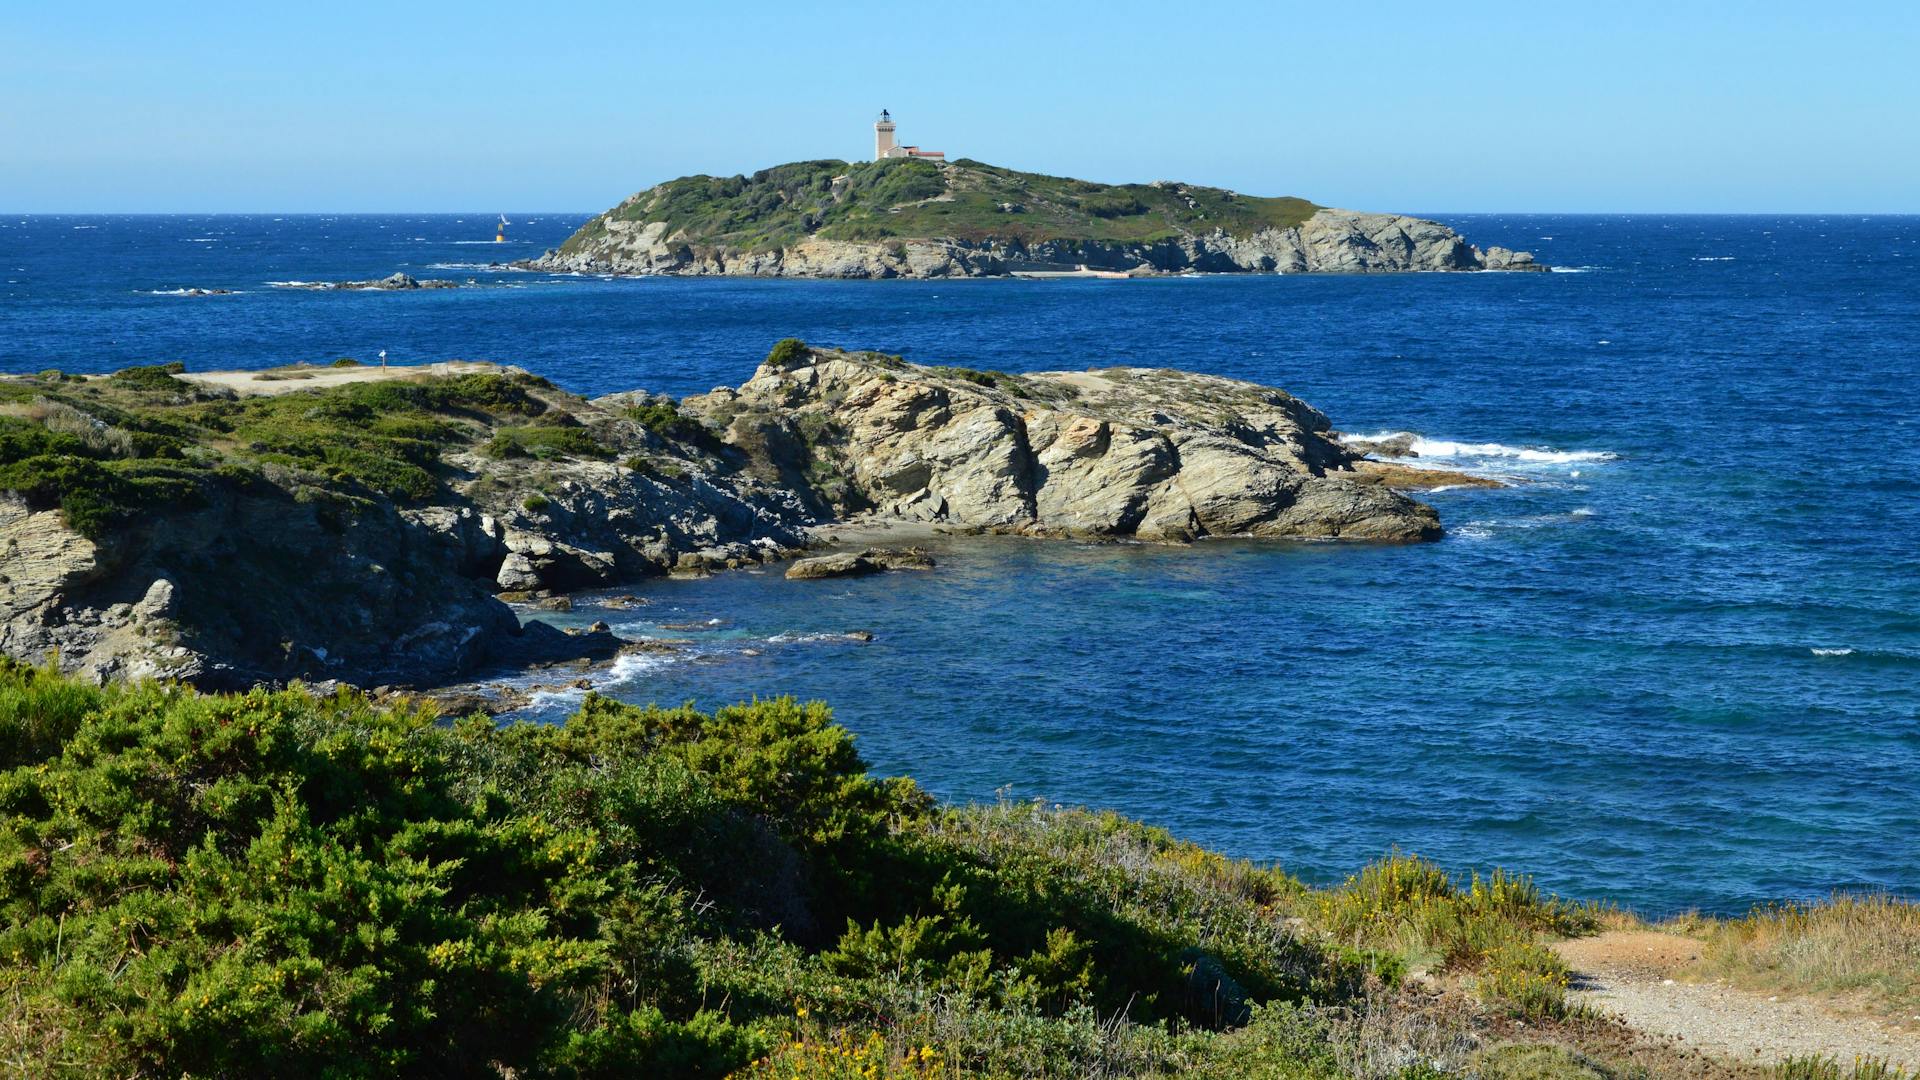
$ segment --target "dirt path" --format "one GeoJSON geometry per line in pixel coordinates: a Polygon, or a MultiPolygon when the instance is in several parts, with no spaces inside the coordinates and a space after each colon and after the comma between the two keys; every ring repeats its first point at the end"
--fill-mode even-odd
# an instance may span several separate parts
{"type": "Polygon", "coordinates": [[[1813,1000],[1769,996],[1718,983],[1680,981],[1679,972],[1700,957],[1700,943],[1687,937],[1650,931],[1615,931],[1555,945],[1575,973],[1574,1000],[1623,1019],[1630,1027],[1651,1034],[1673,1037],[1692,1047],[1742,1061],[1773,1062],[1791,1056],[1828,1055],[1848,1065],[1858,1058],[1879,1058],[1910,1069],[1920,1067],[1920,1030],[1902,1030],[1877,1020],[1832,1012],[1813,1000]]]}
{"type": "Polygon", "coordinates": [[[349,383],[414,378],[431,375],[451,375],[501,370],[498,365],[482,362],[451,361],[419,365],[382,367],[376,364],[340,367],[287,367],[257,371],[188,372],[179,377],[208,385],[226,387],[244,395],[274,395],[293,391],[325,388],[349,383]]]}

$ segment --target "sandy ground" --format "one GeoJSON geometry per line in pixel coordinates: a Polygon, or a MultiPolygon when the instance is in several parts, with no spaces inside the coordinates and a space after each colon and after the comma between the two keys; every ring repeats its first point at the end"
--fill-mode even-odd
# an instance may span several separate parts
{"type": "Polygon", "coordinates": [[[1560,943],[1555,946],[1575,973],[1573,999],[1622,1020],[1631,1027],[1650,1034],[1673,1037],[1693,1048],[1749,1062],[1775,1062],[1790,1056],[1827,1055],[1849,1064],[1860,1058],[1879,1058],[1907,1068],[1920,1068],[1920,1032],[1901,1030],[1871,1018],[1843,1015],[1812,999],[1778,997],[1739,989],[1717,982],[1687,982],[1679,977],[1685,967],[1700,957],[1701,943],[1687,937],[1651,931],[1614,931],[1560,943]]]}
{"type": "Polygon", "coordinates": [[[384,368],[376,364],[353,367],[287,367],[258,371],[189,372],[177,377],[207,385],[225,387],[244,395],[273,395],[299,390],[320,389],[349,383],[439,375],[453,375],[502,370],[498,365],[483,362],[451,361],[414,366],[394,365],[384,368]]]}

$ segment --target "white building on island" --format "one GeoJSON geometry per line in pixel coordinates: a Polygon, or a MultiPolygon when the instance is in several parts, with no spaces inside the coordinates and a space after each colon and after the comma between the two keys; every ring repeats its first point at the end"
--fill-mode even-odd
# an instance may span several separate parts
{"type": "Polygon", "coordinates": [[[893,158],[915,158],[944,163],[946,154],[940,151],[923,150],[919,147],[899,145],[895,139],[895,124],[888,111],[884,109],[874,126],[875,134],[875,161],[893,158]]]}

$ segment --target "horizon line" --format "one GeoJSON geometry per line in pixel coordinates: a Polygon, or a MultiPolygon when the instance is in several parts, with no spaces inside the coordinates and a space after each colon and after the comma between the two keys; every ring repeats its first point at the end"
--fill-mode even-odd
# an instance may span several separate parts
{"type": "MultiPolygon", "coordinates": [[[[456,210],[403,209],[305,210],[267,209],[217,210],[0,210],[0,217],[130,217],[245,216],[319,217],[324,216],[490,215],[509,212],[527,215],[571,216],[575,215],[598,216],[609,211],[566,209],[503,211],[497,208],[456,210]]],[[[1920,210],[1786,209],[1743,210],[1682,210],[1660,209],[1620,210],[1509,209],[1505,210],[1364,210],[1359,213],[1400,214],[1410,216],[1474,215],[1630,216],[1719,217],[1765,216],[1788,217],[1849,216],[1872,217],[1920,217],[1920,210]]],[[[1326,204],[1323,209],[1350,209],[1326,204]]]]}

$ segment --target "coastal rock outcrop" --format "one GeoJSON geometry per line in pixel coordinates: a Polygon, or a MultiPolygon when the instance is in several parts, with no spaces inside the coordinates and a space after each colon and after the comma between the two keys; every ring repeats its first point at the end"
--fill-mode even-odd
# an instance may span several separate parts
{"type": "Polygon", "coordinates": [[[889,355],[801,349],[776,352],[744,386],[689,398],[681,406],[714,426],[749,457],[749,471],[796,492],[822,519],[864,515],[1044,536],[1142,539],[1177,543],[1212,536],[1418,540],[1440,535],[1437,513],[1354,468],[1360,455],[1333,440],[1326,417],[1284,391],[1230,379],[1162,369],[1127,368],[1014,375],[912,365],[889,355]]]}
{"type": "MultiPolygon", "coordinates": [[[[221,688],[297,679],[375,686],[441,685],[483,666],[609,660],[627,646],[600,626],[575,634],[519,619],[503,597],[554,610],[569,607],[561,592],[668,574],[688,577],[796,556],[821,524],[860,519],[1031,535],[1180,542],[1219,536],[1412,541],[1440,534],[1436,512],[1396,490],[1452,477],[1369,460],[1332,437],[1326,417],[1283,391],[1218,377],[1139,367],[1020,375],[914,365],[888,355],[814,349],[786,340],[745,384],[679,401],[635,391],[587,401],[517,369],[474,364],[413,370],[358,367],[190,376],[176,364],[87,379],[53,373],[8,378],[0,431],[0,652],[102,679],[159,675],[221,688]]],[[[788,571],[796,579],[932,567],[925,551],[874,548],[803,559],[788,571]]]]}
{"type": "Polygon", "coordinates": [[[1495,247],[1483,251],[1441,223],[1404,216],[1321,208],[1302,225],[1263,229],[1244,236],[1217,229],[1148,243],[936,237],[870,242],[808,237],[783,248],[749,249],[701,244],[664,222],[605,221],[598,239],[572,250],[552,251],[524,265],[551,272],[629,275],[672,274],[876,279],[1007,276],[1021,273],[1080,270],[1323,273],[1501,270],[1545,270],[1527,253],[1495,247]]]}

